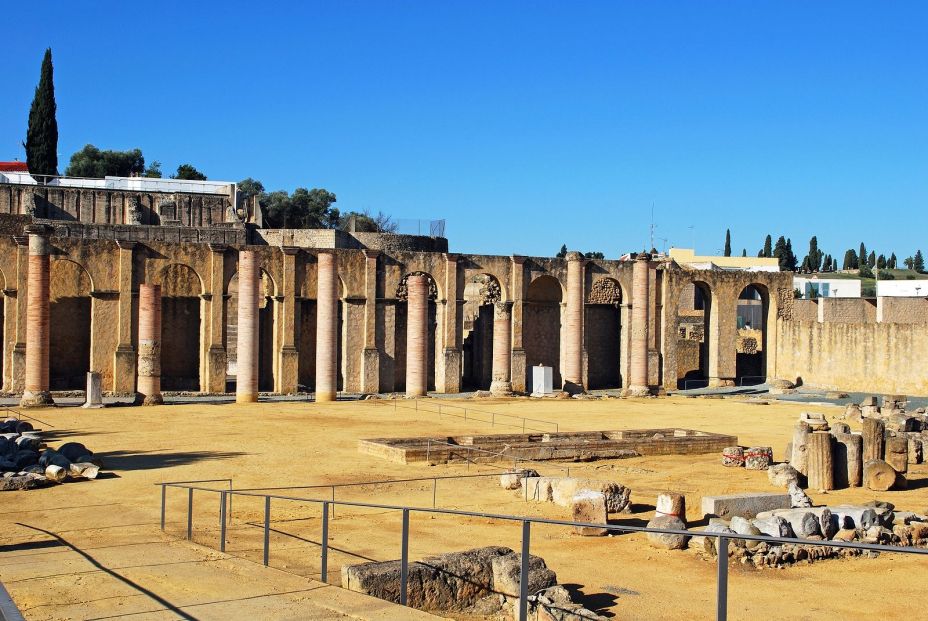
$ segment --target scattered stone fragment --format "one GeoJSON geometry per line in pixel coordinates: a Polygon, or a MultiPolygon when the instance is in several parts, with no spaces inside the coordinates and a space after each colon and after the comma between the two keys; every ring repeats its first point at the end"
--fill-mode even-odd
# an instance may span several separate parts
{"type": "Polygon", "coordinates": [[[887,491],[892,488],[895,483],[897,474],[893,467],[886,462],[880,459],[871,459],[864,464],[863,471],[863,478],[866,487],[874,491],[887,491]]]}
{"type": "Polygon", "coordinates": [[[787,488],[792,484],[798,484],[799,480],[799,473],[789,463],[773,464],[768,469],[768,478],[773,485],[777,487],[787,488]]]}
{"type": "Polygon", "coordinates": [[[790,502],[790,508],[805,508],[812,507],[812,501],[804,491],[795,483],[791,483],[788,487],[788,491],[790,502]]]}
{"type": "MultiPolygon", "coordinates": [[[[572,521],[577,522],[607,524],[607,516],[605,495],[601,492],[584,491],[579,493],[573,498],[572,509],[572,521]]],[[[575,526],[574,532],[582,536],[604,536],[608,534],[608,529],[582,526],[575,526]]]]}
{"type": "MultiPolygon", "coordinates": [[[[647,532],[647,538],[649,542],[653,547],[670,550],[677,549],[685,549],[687,545],[688,536],[676,534],[647,532]]],[[[648,522],[647,527],[651,528],[677,530],[686,530],[685,522],[679,518],[671,515],[657,515],[648,522]]]]}
{"type": "Polygon", "coordinates": [[[526,477],[539,477],[540,475],[537,471],[529,469],[511,469],[500,476],[500,484],[504,489],[511,490],[521,489],[522,485],[522,479],[526,477]]]}
{"type": "Polygon", "coordinates": [[[742,467],[744,464],[744,450],[739,446],[734,446],[732,447],[727,447],[722,450],[722,465],[728,467],[742,467]]]}
{"type": "Polygon", "coordinates": [[[744,465],[747,470],[766,470],[772,462],[773,452],[771,447],[750,447],[744,451],[744,465]]]}

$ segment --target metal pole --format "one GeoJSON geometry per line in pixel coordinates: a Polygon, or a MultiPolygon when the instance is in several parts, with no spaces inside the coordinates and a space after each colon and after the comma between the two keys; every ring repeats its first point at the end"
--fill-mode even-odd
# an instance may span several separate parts
{"type": "Polygon", "coordinates": [[[728,538],[720,536],[718,543],[718,559],[717,582],[717,606],[716,621],[727,621],[728,579],[728,538]]]}
{"type": "Polygon", "coordinates": [[[188,488],[188,504],[187,527],[187,539],[190,540],[192,539],[192,525],[193,503],[193,488],[188,488]]]}
{"type": "Polygon", "coordinates": [[[220,551],[225,553],[226,547],[226,519],[227,515],[226,508],[226,492],[220,492],[220,551]]]}
{"type": "Polygon", "coordinates": [[[164,531],[165,529],[165,517],[166,495],[166,485],[161,484],[161,530],[164,531]]]}
{"type": "Polygon", "coordinates": [[[327,576],[328,538],[328,515],[329,511],[327,502],[323,502],[322,531],[321,554],[321,579],[323,583],[327,582],[327,576]]]}
{"type": "Polygon", "coordinates": [[[268,567],[269,561],[269,548],[270,526],[270,515],[271,497],[266,495],[265,500],[264,527],[263,558],[263,564],[268,567]]]}
{"type": "Polygon", "coordinates": [[[433,508],[436,508],[437,504],[436,505],[437,491],[437,478],[433,478],[433,508]]]}
{"type": "Polygon", "coordinates": [[[531,522],[525,520],[522,524],[522,546],[521,557],[519,607],[519,621],[527,621],[527,603],[529,580],[529,564],[530,534],[531,522]]]}
{"type": "Polygon", "coordinates": [[[406,607],[407,601],[408,573],[408,549],[409,527],[409,509],[404,508],[402,512],[402,527],[401,560],[401,567],[400,604],[406,607]]]}
{"type": "Polygon", "coordinates": [[[335,515],[335,486],[333,485],[331,489],[332,511],[332,516],[334,519],[335,515]]]}

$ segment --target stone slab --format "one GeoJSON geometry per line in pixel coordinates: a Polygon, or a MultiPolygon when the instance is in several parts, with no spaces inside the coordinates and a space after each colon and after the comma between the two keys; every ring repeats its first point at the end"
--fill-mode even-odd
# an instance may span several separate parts
{"type": "Polygon", "coordinates": [[[790,494],[775,492],[760,492],[756,493],[723,495],[715,496],[703,496],[701,505],[704,516],[711,516],[729,519],[735,515],[746,518],[755,518],[758,513],[780,509],[790,509],[790,494]]]}

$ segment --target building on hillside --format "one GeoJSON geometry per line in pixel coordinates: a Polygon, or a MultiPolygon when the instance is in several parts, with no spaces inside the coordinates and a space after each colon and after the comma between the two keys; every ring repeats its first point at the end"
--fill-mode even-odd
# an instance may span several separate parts
{"type": "Polygon", "coordinates": [[[698,269],[714,269],[729,270],[774,272],[779,271],[779,264],[777,258],[708,256],[696,255],[694,249],[676,248],[671,248],[668,256],[679,264],[698,269]]]}
{"type": "Polygon", "coordinates": [[[821,278],[811,275],[794,276],[793,281],[795,288],[801,292],[801,299],[828,298],[859,298],[862,294],[861,279],[821,278]]]}
{"type": "Polygon", "coordinates": [[[876,293],[877,297],[924,297],[928,296],[928,279],[916,279],[912,280],[878,280],[876,284],[876,293]]]}

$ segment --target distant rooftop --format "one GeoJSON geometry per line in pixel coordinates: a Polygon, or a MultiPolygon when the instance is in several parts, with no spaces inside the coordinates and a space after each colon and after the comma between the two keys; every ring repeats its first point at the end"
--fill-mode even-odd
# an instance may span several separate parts
{"type": "Polygon", "coordinates": [[[777,258],[722,256],[708,256],[696,255],[694,249],[678,248],[670,248],[669,257],[681,265],[687,265],[699,269],[711,269],[716,268],[724,270],[762,271],[779,271],[779,263],[777,258]]]}
{"type": "Polygon", "coordinates": [[[207,194],[235,195],[236,187],[235,182],[209,180],[205,181],[162,178],[130,177],[109,176],[102,178],[67,177],[63,176],[46,177],[30,174],[24,162],[0,162],[0,183],[31,185],[42,185],[50,187],[61,187],[171,193],[177,192],[207,194]]]}
{"type": "Polygon", "coordinates": [[[14,161],[9,162],[0,162],[0,173],[5,172],[28,172],[28,167],[26,162],[14,161]]]}

